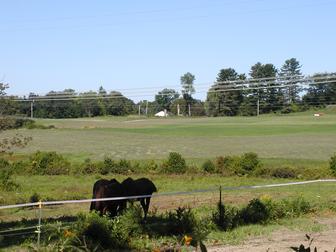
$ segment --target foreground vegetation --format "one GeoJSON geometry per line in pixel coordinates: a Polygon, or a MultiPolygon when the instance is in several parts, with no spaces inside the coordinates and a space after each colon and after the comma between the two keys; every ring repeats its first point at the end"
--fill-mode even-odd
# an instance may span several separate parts
{"type": "MultiPolygon", "coordinates": [[[[64,250],[69,251],[102,251],[106,249],[131,249],[152,251],[159,249],[166,251],[170,249],[186,249],[191,246],[196,247],[202,247],[227,243],[236,243],[248,236],[273,230],[280,225],[300,227],[310,230],[321,230],[323,226],[310,222],[306,215],[313,215],[322,211],[336,212],[336,205],[332,204],[327,206],[310,202],[301,196],[290,199],[274,200],[269,194],[265,194],[259,198],[255,198],[239,207],[228,204],[195,208],[181,207],[159,213],[151,210],[146,223],[142,222],[142,211],[137,206],[129,208],[126,212],[114,219],[106,217],[101,217],[95,213],[81,213],[71,218],[61,217],[45,220],[43,224],[41,246],[48,251],[64,250]],[[301,219],[295,221],[293,217],[301,219]]],[[[14,238],[10,237],[2,241],[1,248],[7,248],[16,244],[21,244],[28,249],[37,249],[36,242],[36,233],[27,235],[19,235],[14,238]]],[[[10,228],[31,226],[34,222],[28,221],[0,223],[2,227],[10,228]]]]}

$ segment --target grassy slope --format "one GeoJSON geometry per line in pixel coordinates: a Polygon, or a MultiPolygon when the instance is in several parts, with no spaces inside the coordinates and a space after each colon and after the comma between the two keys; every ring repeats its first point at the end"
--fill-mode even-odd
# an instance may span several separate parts
{"type": "MultiPolygon", "coordinates": [[[[189,159],[201,159],[228,154],[239,154],[245,152],[254,151],[264,158],[326,160],[336,151],[336,115],[328,114],[315,119],[311,114],[280,116],[242,117],[206,118],[179,118],[157,119],[133,118],[97,118],[58,120],[37,120],[42,124],[54,124],[58,129],[46,130],[19,130],[21,134],[33,136],[33,142],[21,152],[28,153],[38,150],[56,151],[79,158],[89,157],[93,159],[102,159],[106,154],[115,158],[138,159],[163,159],[170,151],[177,151],[189,159]]],[[[5,134],[15,134],[13,130],[5,134]]]]}

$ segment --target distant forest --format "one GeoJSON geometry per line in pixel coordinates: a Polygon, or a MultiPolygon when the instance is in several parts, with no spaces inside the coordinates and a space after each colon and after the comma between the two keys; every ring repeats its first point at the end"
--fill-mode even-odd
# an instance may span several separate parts
{"type": "Polygon", "coordinates": [[[238,73],[232,68],[226,68],[220,70],[213,85],[209,88],[205,101],[198,100],[193,97],[196,91],[194,86],[195,76],[188,72],[181,76],[180,80],[181,86],[180,92],[173,89],[165,88],[156,94],[152,101],[145,100],[136,103],[131,99],[116,91],[108,92],[101,86],[98,90],[79,93],[72,89],[66,89],[62,91],[51,91],[42,97],[31,92],[28,97],[7,96],[2,92],[0,103],[0,115],[17,115],[30,116],[33,110],[33,117],[44,118],[69,118],[90,117],[111,115],[116,116],[124,116],[134,114],[138,114],[151,116],[160,111],[165,110],[170,115],[209,116],[250,116],[269,113],[287,113],[303,111],[315,107],[323,107],[327,105],[336,104],[336,73],[317,73],[308,77],[302,77],[300,62],[294,58],[289,59],[278,69],[271,63],[263,64],[259,62],[252,66],[248,74],[238,73]]]}

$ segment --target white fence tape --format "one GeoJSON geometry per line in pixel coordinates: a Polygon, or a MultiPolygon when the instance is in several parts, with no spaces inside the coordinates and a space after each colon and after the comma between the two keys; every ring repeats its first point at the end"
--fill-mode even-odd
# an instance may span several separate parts
{"type": "MultiPolygon", "coordinates": [[[[184,195],[201,193],[218,191],[218,187],[212,189],[198,190],[191,191],[177,192],[160,193],[152,195],[141,195],[137,196],[119,197],[93,199],[72,200],[54,201],[37,202],[11,205],[0,206],[0,210],[5,209],[25,207],[29,207],[43,205],[41,206],[53,205],[66,204],[85,203],[101,201],[126,200],[124,199],[135,199],[151,197],[169,196],[174,195],[184,195]]],[[[278,187],[297,185],[300,185],[316,183],[336,182],[336,179],[321,179],[317,180],[313,180],[296,182],[282,183],[277,184],[259,185],[246,186],[232,187],[222,187],[221,190],[231,190],[254,189],[278,187]]]]}

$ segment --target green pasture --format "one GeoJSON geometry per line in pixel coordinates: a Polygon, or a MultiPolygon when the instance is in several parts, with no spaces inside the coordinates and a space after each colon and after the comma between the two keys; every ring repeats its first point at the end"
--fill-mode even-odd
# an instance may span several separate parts
{"type": "Polygon", "coordinates": [[[270,159],[297,160],[312,160],[327,161],[336,150],[336,114],[326,114],[320,117],[314,117],[312,113],[289,115],[268,115],[257,117],[183,118],[106,117],[73,119],[37,119],[38,123],[46,125],[54,125],[57,129],[23,129],[1,133],[5,135],[12,135],[18,132],[23,135],[32,136],[33,140],[25,149],[15,152],[25,154],[39,150],[48,151],[56,151],[67,155],[75,159],[82,160],[86,158],[101,159],[106,155],[116,159],[126,159],[137,160],[165,158],[169,152],[176,151],[180,153],[187,159],[201,159],[212,158],[220,155],[239,154],[250,151],[255,152],[262,158],[270,159]]]}
{"type": "MultiPolygon", "coordinates": [[[[160,211],[171,210],[181,206],[205,207],[205,211],[215,208],[219,198],[219,186],[228,187],[234,187],[250,185],[260,185],[291,182],[296,180],[282,179],[271,179],[247,177],[223,177],[219,175],[179,175],[139,174],[131,176],[135,178],[144,176],[149,178],[154,182],[158,189],[158,193],[175,192],[187,192],[205,189],[212,189],[215,191],[209,192],[186,195],[153,197],[152,201],[151,210],[160,211]]],[[[20,186],[19,190],[0,194],[0,201],[1,205],[24,203],[29,202],[32,195],[37,193],[43,201],[85,199],[92,197],[92,187],[94,182],[101,177],[96,175],[76,176],[72,175],[70,176],[17,176],[16,181],[20,186]]],[[[328,208],[332,207],[336,209],[336,183],[329,182],[327,183],[318,183],[303,185],[297,185],[282,187],[255,189],[229,190],[223,190],[223,199],[225,203],[236,205],[246,204],[253,198],[266,196],[277,200],[285,198],[288,199],[301,196],[311,203],[319,205],[323,208],[328,208]]],[[[49,217],[65,215],[74,215],[80,211],[88,212],[89,204],[74,204],[44,208],[44,217],[49,217]]],[[[0,221],[10,220],[17,220],[23,218],[33,218],[36,213],[35,209],[20,208],[20,209],[4,210],[0,211],[0,221]]],[[[127,175],[110,175],[104,178],[110,179],[114,177],[121,181],[127,177],[127,175]]]]}

